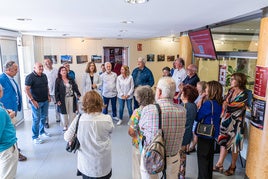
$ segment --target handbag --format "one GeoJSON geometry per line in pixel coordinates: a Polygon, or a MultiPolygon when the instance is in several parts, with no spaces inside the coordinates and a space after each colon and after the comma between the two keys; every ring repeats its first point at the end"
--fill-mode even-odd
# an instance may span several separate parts
{"type": "Polygon", "coordinates": [[[79,122],[79,120],[81,116],[81,113],[80,115],[79,113],[78,118],[76,125],[75,132],[71,140],[72,141],[67,142],[66,149],[66,151],[75,153],[78,148],[79,150],[80,144],[80,143],[77,137],[77,133],[79,122]]]}
{"type": "Polygon", "coordinates": [[[210,99],[210,101],[212,105],[212,109],[211,124],[205,124],[203,123],[204,119],[203,119],[198,123],[196,131],[196,134],[200,136],[213,138],[214,137],[215,127],[214,129],[213,118],[213,114],[214,110],[213,107],[213,103],[210,99]]]}

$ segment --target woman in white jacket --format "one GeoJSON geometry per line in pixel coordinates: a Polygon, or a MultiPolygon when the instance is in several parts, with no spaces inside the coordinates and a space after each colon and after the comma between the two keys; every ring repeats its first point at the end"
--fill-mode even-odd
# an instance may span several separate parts
{"type": "Polygon", "coordinates": [[[82,83],[83,95],[88,91],[95,90],[99,92],[98,90],[100,86],[102,83],[100,76],[96,73],[97,71],[96,66],[94,62],[88,62],[87,66],[86,67],[85,73],[82,78],[82,83]]]}
{"type": "MultiPolygon", "coordinates": [[[[111,134],[114,127],[112,119],[110,115],[102,114],[103,101],[99,93],[93,90],[93,91],[86,92],[83,98],[83,105],[82,103],[84,113],[80,117],[78,126],[77,135],[78,139],[80,143],[80,148],[78,149],[77,162],[77,175],[83,177],[83,179],[94,178],[108,179],[111,178],[112,172],[112,165],[111,142],[111,134]]],[[[65,132],[64,137],[65,140],[70,142],[75,132],[76,124],[78,120],[78,117],[76,117],[71,124],[67,131],[65,132]]]]}
{"type": "Polygon", "coordinates": [[[117,123],[117,125],[121,125],[122,124],[123,114],[125,102],[127,103],[128,112],[129,114],[129,119],[133,112],[132,105],[132,101],[134,90],[134,84],[132,76],[130,74],[129,67],[125,65],[124,64],[121,68],[121,76],[120,74],[117,78],[116,86],[118,94],[117,95],[119,103],[119,120],[117,123]]]}

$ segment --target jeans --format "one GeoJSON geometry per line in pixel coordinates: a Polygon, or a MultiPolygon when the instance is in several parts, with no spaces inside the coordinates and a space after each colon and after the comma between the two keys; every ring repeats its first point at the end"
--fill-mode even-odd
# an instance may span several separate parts
{"type": "Polygon", "coordinates": [[[116,101],[117,97],[116,96],[111,98],[108,98],[103,96],[104,105],[105,103],[106,107],[103,109],[103,113],[106,114],[108,114],[108,108],[109,102],[111,99],[112,111],[112,115],[113,117],[117,117],[116,108],[116,101]]]}
{"type": "Polygon", "coordinates": [[[33,104],[31,104],[32,114],[33,121],[32,124],[32,130],[33,134],[32,139],[34,139],[38,138],[41,134],[45,133],[44,129],[44,125],[48,115],[48,101],[44,101],[46,102],[38,102],[39,108],[36,109],[33,104]]]}
{"type": "Polygon", "coordinates": [[[139,104],[136,99],[134,95],[133,100],[134,98],[134,109],[135,109],[139,108],[139,104]]]}
{"type": "Polygon", "coordinates": [[[125,104],[126,101],[128,110],[129,116],[129,117],[131,116],[133,111],[132,110],[132,99],[124,99],[118,98],[119,104],[119,117],[122,121],[123,117],[123,113],[125,104]]]}

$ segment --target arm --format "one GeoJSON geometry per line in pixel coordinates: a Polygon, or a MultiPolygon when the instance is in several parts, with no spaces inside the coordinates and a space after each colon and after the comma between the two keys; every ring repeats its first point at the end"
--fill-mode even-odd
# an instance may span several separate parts
{"type": "Polygon", "coordinates": [[[116,87],[118,95],[120,98],[123,98],[123,94],[124,96],[122,89],[121,91],[120,79],[119,78],[121,77],[117,77],[116,82],[116,87]]]}
{"type": "Polygon", "coordinates": [[[134,82],[132,76],[130,76],[130,85],[131,87],[127,95],[128,95],[128,97],[132,95],[134,91],[134,82]]]}
{"type": "MultiPolygon", "coordinates": [[[[98,88],[100,87],[102,83],[102,79],[100,77],[96,72],[95,75],[96,79],[96,83],[95,86],[96,84],[96,89],[100,89],[98,88]]],[[[94,77],[94,79],[95,79],[95,78],[94,77]]]]}
{"type": "Polygon", "coordinates": [[[149,82],[148,82],[151,87],[154,85],[154,78],[152,73],[149,69],[150,74],[149,72],[149,82]]]}
{"type": "Polygon", "coordinates": [[[31,87],[32,86],[29,86],[25,85],[25,91],[26,95],[30,101],[34,106],[36,109],[39,108],[38,102],[36,101],[35,100],[32,95],[30,91],[31,87]]]}
{"type": "Polygon", "coordinates": [[[70,142],[75,132],[76,124],[78,120],[78,114],[72,122],[68,129],[64,134],[64,140],[68,142],[70,142]]]}
{"type": "Polygon", "coordinates": [[[196,121],[199,122],[203,119],[207,118],[205,117],[209,115],[210,115],[212,111],[211,111],[212,109],[211,102],[208,100],[204,102],[200,108],[197,115],[196,121]]]}
{"type": "Polygon", "coordinates": [[[83,96],[86,92],[86,74],[83,74],[82,79],[82,90],[83,96]]]}

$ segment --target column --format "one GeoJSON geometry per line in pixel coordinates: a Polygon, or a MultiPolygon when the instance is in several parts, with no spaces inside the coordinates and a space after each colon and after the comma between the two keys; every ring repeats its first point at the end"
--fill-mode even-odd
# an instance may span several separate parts
{"type": "Polygon", "coordinates": [[[189,36],[187,35],[189,34],[183,34],[180,38],[179,49],[179,53],[180,57],[184,59],[185,63],[185,67],[186,67],[190,64],[192,63],[192,48],[189,36]]]}
{"type": "Polygon", "coordinates": [[[246,178],[255,179],[268,178],[268,161],[267,163],[268,157],[268,104],[266,104],[268,97],[267,85],[268,73],[268,8],[263,9],[263,18],[261,19],[259,39],[258,50],[258,56],[256,68],[256,73],[254,91],[254,97],[253,108],[252,113],[254,117],[251,122],[254,121],[261,124],[259,126],[255,124],[251,123],[248,150],[246,166],[246,178]],[[260,122],[263,121],[263,124],[260,122]]]}

